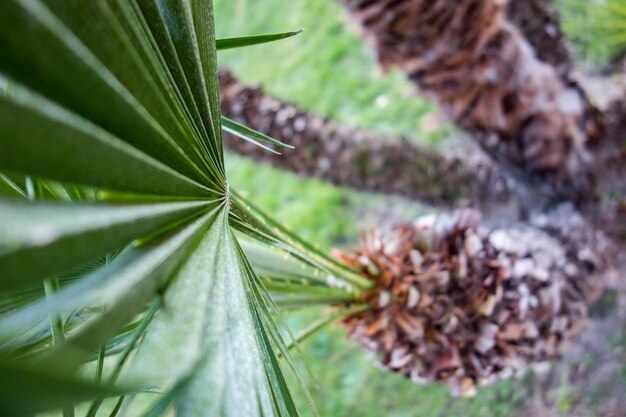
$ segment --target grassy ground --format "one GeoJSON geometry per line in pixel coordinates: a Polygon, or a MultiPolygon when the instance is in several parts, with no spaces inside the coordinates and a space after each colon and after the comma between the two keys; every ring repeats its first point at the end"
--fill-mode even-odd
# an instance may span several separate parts
{"type": "Polygon", "coordinates": [[[405,135],[419,141],[429,142],[440,138],[450,127],[431,127],[430,117],[435,109],[434,104],[414,98],[414,86],[397,70],[383,76],[378,69],[373,55],[368,52],[356,33],[346,22],[342,7],[337,2],[329,0],[215,0],[217,37],[225,37],[256,34],[304,28],[305,32],[294,38],[275,43],[242,50],[232,50],[220,52],[220,63],[231,69],[244,81],[250,83],[260,83],[272,94],[298,104],[310,110],[350,125],[372,128],[382,131],[405,135]]]}
{"type": "MultiPolygon", "coordinates": [[[[220,62],[231,69],[245,82],[262,84],[267,91],[311,110],[351,125],[404,135],[423,143],[433,142],[444,136],[450,127],[439,128],[430,126],[436,106],[412,96],[413,87],[397,71],[382,76],[376,68],[375,61],[346,22],[341,8],[333,0],[215,0],[218,36],[223,37],[281,31],[301,27],[307,30],[296,38],[254,48],[220,52],[220,62]]],[[[531,381],[513,381],[482,389],[475,399],[451,399],[445,388],[436,386],[418,387],[399,376],[378,370],[359,348],[346,341],[341,327],[333,326],[319,333],[303,344],[303,356],[315,379],[309,386],[322,417],[366,417],[502,417],[522,414],[522,405],[530,387],[536,387],[531,381]]],[[[359,229],[366,229],[386,218],[410,220],[422,212],[423,208],[403,201],[342,190],[316,180],[307,180],[230,155],[227,164],[232,186],[249,194],[252,200],[302,235],[326,249],[349,246],[357,242],[359,229]]],[[[607,61],[618,51],[601,40],[598,15],[586,0],[557,0],[565,18],[565,31],[576,40],[576,54],[590,62],[607,61]]],[[[571,406],[573,392],[565,380],[559,401],[557,414],[566,415],[571,406]]],[[[303,312],[297,322],[315,321],[315,312],[303,312]]],[[[301,409],[306,409],[305,399],[298,396],[301,409]]]]}
{"type": "Polygon", "coordinates": [[[424,206],[401,198],[364,193],[338,188],[318,179],[303,179],[289,172],[281,171],[263,164],[256,164],[247,159],[228,153],[226,160],[229,181],[232,187],[243,193],[258,205],[295,231],[301,236],[325,249],[353,246],[358,243],[360,230],[371,228],[392,219],[401,220],[410,220],[429,211],[424,206]]]}
{"type": "MultiPolygon", "coordinates": [[[[381,371],[358,347],[345,339],[345,332],[338,326],[330,326],[301,345],[303,358],[315,379],[307,384],[322,417],[414,417],[418,416],[439,417],[507,417],[521,402],[519,382],[507,383],[484,389],[479,397],[472,399],[451,399],[445,388],[432,385],[423,387],[412,384],[401,376],[381,371]]],[[[233,187],[248,194],[252,200],[303,236],[325,249],[350,246],[358,242],[358,228],[368,229],[389,218],[410,220],[426,212],[422,206],[400,199],[343,190],[318,180],[304,180],[290,173],[282,172],[267,166],[259,165],[237,156],[229,155],[227,159],[228,176],[233,187]]],[[[315,321],[320,313],[316,311],[306,311],[291,320],[296,326],[315,321]]],[[[303,410],[307,409],[305,398],[298,395],[297,400],[303,410]]]]}
{"type": "Polygon", "coordinates": [[[602,67],[626,49],[626,2],[622,0],[555,0],[561,13],[563,22],[563,30],[573,42],[575,55],[585,68],[602,67]]]}

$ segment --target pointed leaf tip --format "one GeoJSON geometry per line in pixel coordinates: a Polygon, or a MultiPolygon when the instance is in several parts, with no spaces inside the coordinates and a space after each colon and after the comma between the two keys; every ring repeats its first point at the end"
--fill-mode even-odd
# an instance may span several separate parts
{"type": "Polygon", "coordinates": [[[218,51],[256,45],[273,42],[289,38],[297,35],[303,32],[305,30],[300,28],[293,31],[270,34],[255,35],[242,37],[226,38],[216,40],[216,48],[218,51]]]}

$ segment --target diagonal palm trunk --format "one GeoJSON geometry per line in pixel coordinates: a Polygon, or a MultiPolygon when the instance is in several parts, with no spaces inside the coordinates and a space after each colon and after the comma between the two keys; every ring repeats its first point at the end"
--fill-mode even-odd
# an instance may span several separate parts
{"type": "Polygon", "coordinates": [[[470,200],[482,209],[487,203],[494,204],[507,200],[510,195],[508,180],[487,158],[474,162],[443,154],[432,148],[414,146],[403,138],[379,134],[366,130],[351,128],[310,113],[289,103],[266,95],[262,89],[244,86],[229,72],[223,70],[220,74],[222,109],[224,115],[269,136],[293,145],[295,149],[280,148],[281,155],[272,154],[248,142],[230,137],[226,137],[225,146],[239,153],[306,176],[313,176],[327,180],[334,184],[363,190],[402,195],[438,205],[452,205],[463,200],[470,200]]]}
{"type": "MultiPolygon", "coordinates": [[[[486,215],[495,213],[499,217],[516,218],[517,214],[535,210],[548,204],[552,197],[549,191],[511,175],[488,158],[476,147],[469,151],[451,153],[412,144],[402,138],[349,127],[310,113],[288,102],[269,96],[260,88],[243,85],[229,72],[221,71],[220,82],[223,114],[277,140],[295,145],[295,149],[280,148],[282,155],[272,154],[248,142],[226,135],[225,147],[240,154],[304,176],[314,176],[340,186],[346,186],[360,190],[399,195],[418,200],[444,208],[468,202],[486,215]]],[[[626,188],[626,181],[623,146],[623,135],[626,117],[621,100],[605,111],[606,125],[601,146],[594,147],[593,155],[595,163],[592,169],[595,177],[600,179],[595,186],[597,195],[611,196],[626,188]]],[[[595,199],[593,195],[580,206],[588,220],[601,229],[621,239],[626,239],[626,203],[615,198],[595,199]]]]}
{"type": "Polygon", "coordinates": [[[397,66],[403,69],[425,95],[439,102],[446,113],[461,126],[474,132],[486,149],[508,163],[548,180],[559,192],[588,191],[592,180],[587,173],[589,156],[587,145],[599,134],[595,114],[581,90],[574,84],[564,81],[565,76],[547,63],[540,60],[523,34],[506,17],[507,0],[341,0],[361,27],[364,37],[374,45],[382,68],[397,66]]]}
{"type": "Polygon", "coordinates": [[[526,0],[522,1],[509,1],[506,10],[508,20],[517,27],[533,48],[537,57],[542,61],[551,65],[559,75],[567,77],[573,66],[573,62],[570,45],[560,27],[560,17],[558,11],[551,0],[526,0]]]}

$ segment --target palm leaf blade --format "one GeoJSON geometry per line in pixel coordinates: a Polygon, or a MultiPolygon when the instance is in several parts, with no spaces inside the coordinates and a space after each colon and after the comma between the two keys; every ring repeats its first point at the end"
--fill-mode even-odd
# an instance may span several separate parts
{"type": "Polygon", "coordinates": [[[209,224],[214,221],[215,215],[213,211],[194,222],[165,241],[136,251],[130,262],[121,262],[102,272],[106,278],[92,281],[109,280],[108,291],[97,292],[104,295],[104,311],[72,336],[46,360],[53,364],[61,362],[67,366],[77,366],[99,347],[113,336],[137,314],[141,312],[159,289],[163,288],[181,263],[194,249],[199,237],[209,224]]]}
{"type": "Polygon", "coordinates": [[[168,224],[195,214],[207,206],[207,202],[192,202],[153,204],[134,206],[107,206],[41,203],[37,205],[15,201],[0,202],[0,218],[12,218],[12,222],[0,222],[0,269],[2,273],[0,288],[5,289],[20,287],[42,278],[53,275],[75,265],[88,261],[168,224]]]}
{"type": "Polygon", "coordinates": [[[294,147],[291,145],[286,144],[268,136],[247,127],[232,120],[222,116],[222,127],[227,131],[243,139],[256,144],[276,153],[276,151],[265,147],[259,144],[257,141],[265,142],[274,145],[293,149],[294,147]]]}
{"type": "Polygon", "coordinates": [[[295,36],[303,32],[303,29],[298,29],[293,31],[270,34],[256,35],[242,37],[238,37],[219,39],[216,40],[216,50],[224,50],[245,47],[267,43],[285,39],[295,36]]]}
{"type": "Polygon", "coordinates": [[[131,374],[140,374],[149,381],[159,380],[166,384],[185,381],[176,399],[178,415],[191,417],[208,415],[238,417],[297,415],[289,393],[282,384],[282,369],[271,359],[276,357],[267,334],[267,323],[260,318],[269,312],[260,309],[262,303],[253,301],[258,297],[251,289],[253,277],[246,267],[243,256],[228,225],[227,211],[223,211],[202,240],[197,250],[180,270],[178,276],[165,296],[164,304],[170,308],[157,315],[134,364],[131,374]]]}
{"type": "Polygon", "coordinates": [[[38,412],[47,411],[75,404],[97,396],[115,396],[124,393],[122,389],[98,385],[85,381],[44,371],[40,369],[26,368],[0,363],[0,406],[0,415],[17,417],[28,416],[38,412]]]}
{"type": "Polygon", "coordinates": [[[0,90],[0,168],[73,183],[125,191],[131,191],[148,194],[201,196],[211,195],[208,189],[174,171],[89,122],[34,93],[14,84],[10,90],[0,90]]]}

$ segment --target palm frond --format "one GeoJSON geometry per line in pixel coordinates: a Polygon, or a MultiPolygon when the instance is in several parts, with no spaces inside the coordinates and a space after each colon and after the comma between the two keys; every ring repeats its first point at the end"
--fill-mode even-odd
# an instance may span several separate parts
{"type": "Polygon", "coordinates": [[[323,301],[352,300],[363,283],[350,271],[254,209],[252,216],[242,210],[246,203],[230,191],[225,174],[221,126],[252,140],[288,146],[221,117],[217,73],[216,42],[222,49],[263,43],[293,36],[300,31],[215,41],[211,0],[109,0],[81,1],[7,0],[0,3],[0,165],[0,188],[0,229],[0,357],[12,361],[0,387],[0,404],[16,416],[93,400],[89,415],[95,415],[104,396],[121,395],[112,414],[118,413],[128,391],[110,387],[119,376],[154,387],[163,393],[146,412],[149,417],[162,414],[174,403],[180,416],[298,416],[284,372],[297,370],[274,320],[280,312],[267,291],[323,301]],[[233,231],[237,229],[289,252],[307,267],[296,272],[295,265],[261,271],[275,277],[262,281],[251,266],[233,231]],[[43,368],[74,375],[83,364],[93,361],[99,375],[95,384],[40,374],[22,365],[34,361],[43,368]],[[25,381],[23,387],[36,387],[42,400],[29,405],[22,392],[12,399],[12,380],[25,381]],[[102,386],[105,357],[120,354],[118,364],[102,386]]]}
{"type": "Polygon", "coordinates": [[[293,31],[270,34],[255,35],[249,36],[229,38],[219,39],[216,40],[216,50],[224,50],[245,47],[267,43],[285,39],[295,36],[303,32],[303,29],[298,29],[293,31]]]}
{"type": "Polygon", "coordinates": [[[280,147],[293,148],[293,147],[263,134],[253,130],[230,119],[222,117],[222,126],[224,130],[238,137],[276,154],[281,154],[278,152],[262,144],[261,142],[265,142],[280,147]]]}
{"type": "Polygon", "coordinates": [[[0,196],[16,197],[20,197],[27,198],[26,192],[21,188],[10,178],[7,175],[0,173],[0,196]]]}
{"type": "Polygon", "coordinates": [[[198,201],[126,206],[113,206],[78,204],[41,203],[35,204],[12,201],[0,201],[0,217],[12,220],[0,223],[0,234],[2,238],[0,245],[0,268],[2,272],[1,289],[15,289],[29,284],[34,280],[41,279],[95,258],[119,247],[123,244],[166,226],[176,220],[194,215],[209,206],[212,202],[198,201]]]}
{"type": "Polygon", "coordinates": [[[2,376],[0,380],[0,415],[20,417],[30,416],[36,413],[77,403],[98,396],[110,397],[133,391],[109,386],[96,385],[87,381],[51,372],[40,367],[36,369],[31,367],[16,366],[12,364],[0,363],[0,372],[2,376]]]}

